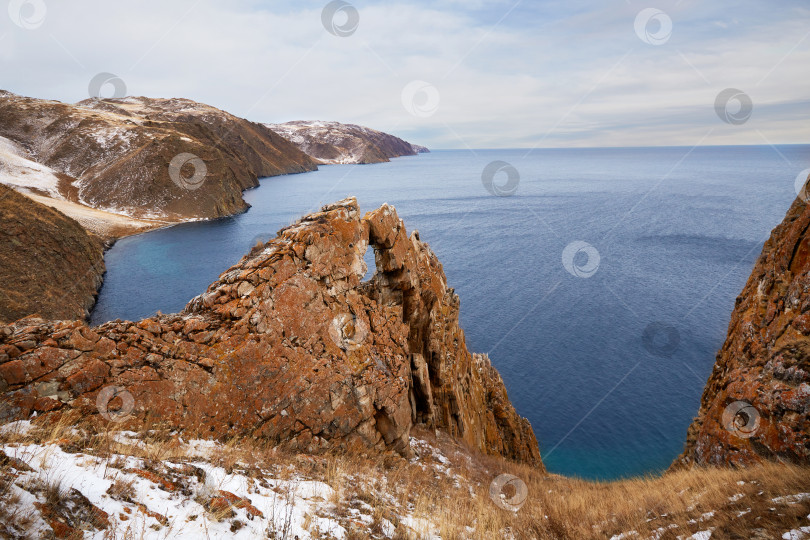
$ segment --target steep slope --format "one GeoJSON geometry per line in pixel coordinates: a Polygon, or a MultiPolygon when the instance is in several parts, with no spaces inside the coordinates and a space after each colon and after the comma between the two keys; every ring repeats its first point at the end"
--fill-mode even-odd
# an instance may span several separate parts
{"type": "Polygon", "coordinates": [[[777,459],[806,464],[810,463],[810,259],[810,206],[800,197],[792,205],[782,223],[773,230],[734,308],[726,341],[718,354],[714,368],[703,394],[699,414],[689,429],[685,451],[673,464],[674,468],[686,465],[746,465],[765,460],[777,459]]]}
{"type": "Polygon", "coordinates": [[[273,441],[293,450],[314,451],[329,448],[389,448],[408,454],[410,429],[417,424],[440,429],[480,451],[542,466],[537,444],[529,422],[515,413],[499,376],[485,355],[470,354],[458,323],[459,299],[448,286],[440,262],[415,231],[409,237],[394,209],[387,204],[362,218],[355,199],[347,199],[306,217],[280,232],[278,237],[255,249],[190,303],[182,314],[158,316],[137,323],[113,321],[92,329],[79,322],[47,322],[28,319],[0,329],[0,391],[5,392],[0,419],[25,419],[33,412],[76,410],[109,418],[108,404],[114,399],[121,417],[131,413],[131,422],[160,421],[193,434],[216,437],[247,436],[273,441]],[[366,270],[363,257],[370,244],[376,250],[377,272],[371,282],[361,282],[366,270]]]}
{"type": "Polygon", "coordinates": [[[693,540],[805,539],[810,529],[810,468],[773,463],[744,469],[697,468],[664,475],[609,482],[592,482],[546,474],[535,467],[479,454],[440,432],[415,429],[410,441],[412,459],[401,459],[391,453],[304,455],[285,452],[257,439],[231,439],[225,443],[185,439],[166,425],[139,432],[119,431],[114,423],[102,423],[95,428],[85,423],[52,425],[43,419],[0,426],[0,538],[116,538],[150,540],[248,539],[353,540],[613,540],[630,539],[693,540]]]}
{"type": "Polygon", "coordinates": [[[75,105],[23,97],[0,90],[0,135],[28,153],[28,158],[53,170],[60,179],[58,189],[63,198],[95,208],[137,217],[181,221],[194,218],[215,218],[243,211],[248,207],[241,197],[241,190],[258,185],[257,177],[315,170],[316,163],[284,139],[262,125],[246,121],[209,106],[182,99],[121,98],[87,100],[75,105]]]}
{"type": "MultiPolygon", "coordinates": [[[[158,220],[142,220],[89,207],[78,202],[69,200],[62,192],[64,187],[70,186],[72,179],[32,160],[30,154],[21,146],[6,138],[0,136],[0,184],[11,187],[37,202],[56,209],[79,222],[88,231],[104,239],[111,239],[165,225],[166,222],[158,220]]],[[[40,207],[34,206],[32,210],[40,207]]]]}
{"type": "Polygon", "coordinates": [[[266,124],[266,126],[293,143],[304,152],[322,163],[331,164],[365,164],[387,162],[390,158],[415,155],[419,153],[428,152],[427,148],[409,143],[392,135],[365,127],[352,124],[344,124],[336,122],[308,121],[294,121],[281,124],[266,124]]]}
{"type": "Polygon", "coordinates": [[[64,199],[59,190],[59,186],[62,181],[55,171],[32,160],[28,152],[22,147],[9,139],[0,136],[0,184],[13,187],[22,192],[30,194],[37,194],[51,198],[64,199]]]}
{"type": "Polygon", "coordinates": [[[0,321],[9,322],[35,313],[50,319],[71,319],[84,318],[92,306],[104,272],[103,245],[101,240],[87,233],[79,223],[55,210],[38,203],[0,184],[0,321]]]}

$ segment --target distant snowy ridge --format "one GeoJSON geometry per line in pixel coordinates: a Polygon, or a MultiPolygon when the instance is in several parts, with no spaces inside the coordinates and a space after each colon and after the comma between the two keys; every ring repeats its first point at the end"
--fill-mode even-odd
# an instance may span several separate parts
{"type": "Polygon", "coordinates": [[[297,146],[300,150],[324,164],[365,164],[386,162],[395,157],[410,156],[430,151],[425,147],[412,144],[396,136],[362,126],[329,121],[293,121],[281,124],[264,124],[269,128],[297,146]]]}

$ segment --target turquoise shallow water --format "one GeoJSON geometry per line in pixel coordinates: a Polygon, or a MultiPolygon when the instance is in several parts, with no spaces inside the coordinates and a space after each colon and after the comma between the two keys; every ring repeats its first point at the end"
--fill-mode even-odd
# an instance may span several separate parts
{"type": "MultiPolygon", "coordinates": [[[[365,212],[385,202],[393,203],[409,229],[417,228],[442,261],[449,283],[462,298],[461,319],[471,351],[488,352],[503,377],[514,405],[534,426],[548,470],[564,474],[607,479],[663,470],[682,449],[685,433],[726,332],[733,305],[770,230],[780,222],[793,199],[796,174],[810,166],[810,146],[739,147],[536,150],[527,156],[526,150],[439,151],[377,165],[327,166],[316,172],[263,179],[260,187],[244,194],[252,208],[245,214],[212,222],[186,224],[120,240],[106,255],[108,273],[92,318],[95,323],[178,311],[257,242],[322,204],[355,194],[365,212]],[[492,196],[480,179],[486,165],[498,159],[511,164],[520,176],[514,196],[492,196]]],[[[503,185],[506,175],[496,177],[495,185],[503,185]]]]}

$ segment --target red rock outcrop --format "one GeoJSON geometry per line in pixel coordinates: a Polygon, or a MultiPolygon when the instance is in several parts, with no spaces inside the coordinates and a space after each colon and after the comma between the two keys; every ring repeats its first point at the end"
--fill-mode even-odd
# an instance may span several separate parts
{"type": "Polygon", "coordinates": [[[689,465],[746,465],[764,460],[782,460],[810,464],[810,232],[810,206],[800,197],[791,207],[782,223],[775,228],[767,241],[748,281],[736,302],[729,327],[728,337],[718,354],[714,368],[703,394],[699,414],[689,429],[685,451],[673,464],[673,468],[689,465]]]}
{"type": "Polygon", "coordinates": [[[254,249],[178,314],[159,316],[137,322],[113,321],[91,329],[80,322],[23,319],[0,329],[0,391],[5,395],[4,419],[28,418],[33,411],[55,415],[72,409],[114,420],[125,418],[134,424],[149,420],[162,420],[190,433],[214,437],[234,435],[261,437],[300,451],[356,447],[391,448],[407,455],[410,429],[416,423],[445,431],[475,448],[542,467],[537,443],[528,421],[518,415],[508,399],[502,380],[485,355],[470,354],[458,323],[459,298],[447,285],[441,264],[415,231],[409,235],[393,208],[386,205],[361,217],[355,199],[347,199],[306,217],[279,232],[278,237],[254,249]],[[370,281],[362,282],[366,269],[363,256],[370,245],[375,251],[378,271],[370,281]]]}

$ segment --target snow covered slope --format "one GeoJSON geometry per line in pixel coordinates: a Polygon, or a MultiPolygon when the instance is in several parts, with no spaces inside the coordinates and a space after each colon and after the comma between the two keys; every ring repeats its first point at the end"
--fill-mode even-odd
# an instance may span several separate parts
{"type": "Polygon", "coordinates": [[[64,199],[59,190],[59,179],[53,170],[30,159],[27,151],[18,144],[0,135],[0,182],[25,193],[35,193],[59,199],[64,199]]]}

